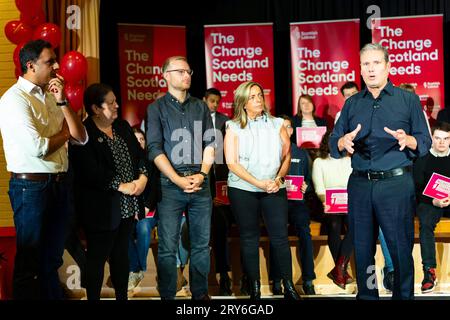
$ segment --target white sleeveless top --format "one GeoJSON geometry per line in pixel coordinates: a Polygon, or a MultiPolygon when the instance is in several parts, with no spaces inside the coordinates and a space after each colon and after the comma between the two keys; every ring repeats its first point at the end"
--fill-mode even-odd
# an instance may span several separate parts
{"type": "MultiPolygon", "coordinates": [[[[245,128],[241,129],[240,124],[231,120],[226,122],[226,128],[231,130],[238,137],[239,145],[239,163],[253,176],[258,180],[275,179],[281,165],[282,153],[282,141],[280,135],[280,129],[283,124],[284,119],[273,117],[269,117],[264,115],[253,120],[250,120],[245,128]]],[[[248,191],[257,192],[263,192],[265,191],[245,181],[230,171],[228,177],[228,186],[248,191]]]]}

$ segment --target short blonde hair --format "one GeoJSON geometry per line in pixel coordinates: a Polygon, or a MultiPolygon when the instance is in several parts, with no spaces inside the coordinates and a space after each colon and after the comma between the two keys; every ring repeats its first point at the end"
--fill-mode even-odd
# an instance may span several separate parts
{"type": "Polygon", "coordinates": [[[174,61],[181,60],[186,62],[187,64],[187,58],[183,56],[174,56],[167,58],[162,66],[162,71],[163,73],[167,71],[168,67],[172,61],[174,61]]]}
{"type": "Polygon", "coordinates": [[[259,87],[263,96],[263,111],[265,115],[270,116],[270,114],[267,109],[265,102],[264,95],[264,90],[260,84],[252,81],[248,81],[243,83],[239,85],[234,94],[234,105],[233,103],[234,111],[234,116],[233,121],[239,123],[241,128],[245,128],[248,122],[248,118],[247,113],[244,107],[245,107],[249,99],[251,88],[255,86],[259,87]]]}

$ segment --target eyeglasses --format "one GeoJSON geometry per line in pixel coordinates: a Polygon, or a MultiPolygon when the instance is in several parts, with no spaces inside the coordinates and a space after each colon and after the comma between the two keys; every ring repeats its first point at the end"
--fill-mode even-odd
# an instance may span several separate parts
{"type": "Polygon", "coordinates": [[[193,72],[193,70],[185,69],[175,69],[173,70],[166,70],[166,72],[175,72],[179,74],[181,76],[183,76],[185,72],[190,76],[192,76],[193,72]]]}

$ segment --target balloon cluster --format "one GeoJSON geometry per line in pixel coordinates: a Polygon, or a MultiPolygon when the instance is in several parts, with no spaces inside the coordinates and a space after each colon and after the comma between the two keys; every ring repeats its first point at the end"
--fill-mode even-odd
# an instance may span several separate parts
{"type": "Polygon", "coordinates": [[[76,112],[83,107],[84,82],[87,72],[87,61],[85,57],[80,53],[76,51],[68,51],[61,60],[60,67],[60,73],[64,78],[66,83],[65,88],[65,94],[73,110],[76,112]]]}
{"type": "MultiPolygon", "coordinates": [[[[7,39],[16,45],[13,55],[13,59],[15,66],[15,73],[16,77],[22,74],[19,53],[23,46],[30,40],[42,39],[50,43],[54,49],[60,45],[61,39],[61,29],[55,24],[46,22],[46,17],[42,7],[42,0],[15,0],[15,3],[20,12],[20,20],[13,20],[6,23],[4,30],[7,39]]],[[[84,81],[87,73],[87,60],[82,54],[76,51],[68,51],[61,60],[59,73],[64,77],[66,82],[65,91],[66,96],[74,110],[77,111],[82,108],[83,104],[84,81]]]]}

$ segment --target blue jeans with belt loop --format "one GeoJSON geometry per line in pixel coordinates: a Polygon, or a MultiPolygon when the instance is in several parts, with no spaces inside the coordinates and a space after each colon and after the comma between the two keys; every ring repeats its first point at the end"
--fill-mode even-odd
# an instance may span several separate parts
{"type": "Polygon", "coordinates": [[[208,179],[205,177],[201,190],[194,193],[186,193],[167,178],[163,176],[160,178],[161,184],[162,198],[158,204],[157,209],[159,214],[158,231],[159,240],[158,245],[158,281],[159,291],[162,299],[173,299],[176,294],[177,270],[177,253],[178,247],[182,213],[186,212],[189,231],[190,246],[191,252],[190,257],[189,274],[190,288],[193,298],[198,298],[204,295],[208,294],[208,276],[210,269],[210,250],[209,246],[210,234],[210,228],[212,208],[212,201],[208,179]]]}
{"type": "Polygon", "coordinates": [[[46,299],[57,300],[63,298],[62,291],[58,275],[58,269],[63,263],[62,259],[64,248],[66,226],[68,219],[68,192],[66,180],[55,181],[50,176],[48,180],[36,181],[12,178],[9,183],[9,196],[14,215],[14,220],[16,231],[16,243],[17,249],[15,261],[13,280],[13,299],[46,299]]]}

